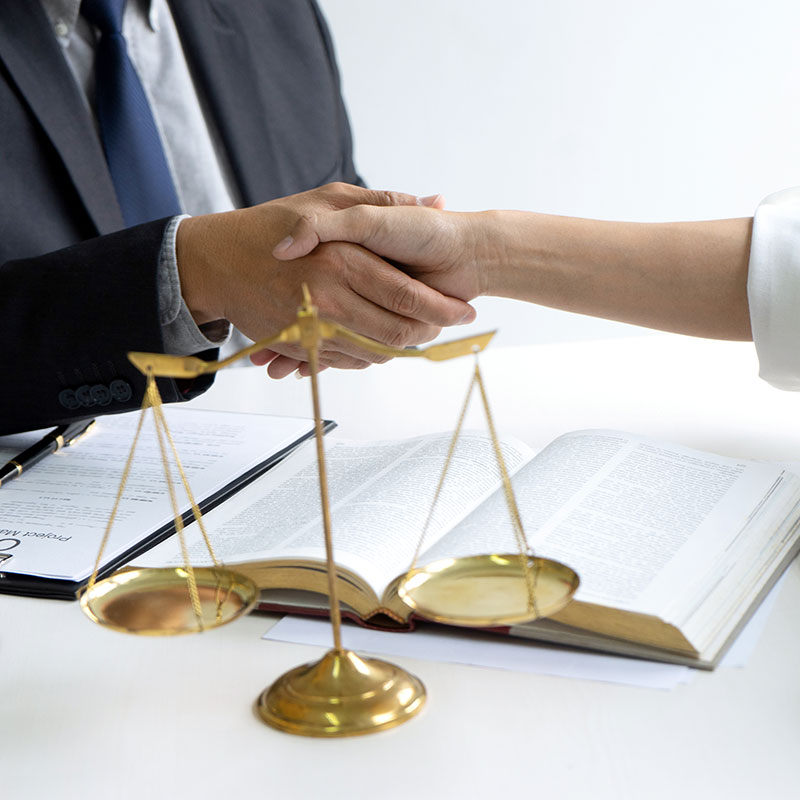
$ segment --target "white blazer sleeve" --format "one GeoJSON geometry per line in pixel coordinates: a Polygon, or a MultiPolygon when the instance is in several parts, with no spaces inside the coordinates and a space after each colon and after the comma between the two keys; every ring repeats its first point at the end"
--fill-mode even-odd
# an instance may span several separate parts
{"type": "Polygon", "coordinates": [[[748,295],[753,337],[759,360],[759,375],[778,389],[800,391],[800,186],[775,193],[764,199],[757,209],[754,218],[748,277],[748,295]]]}

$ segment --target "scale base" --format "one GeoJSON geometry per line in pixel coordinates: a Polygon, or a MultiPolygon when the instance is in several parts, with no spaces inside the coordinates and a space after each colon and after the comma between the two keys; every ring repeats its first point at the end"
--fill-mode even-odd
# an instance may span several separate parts
{"type": "Polygon", "coordinates": [[[332,649],[318,661],[295,668],[286,673],[261,694],[257,702],[259,715],[270,726],[292,734],[319,737],[337,737],[361,735],[394,727],[416,715],[425,704],[426,690],[419,679],[397,666],[377,659],[363,659],[352,651],[332,649]]]}

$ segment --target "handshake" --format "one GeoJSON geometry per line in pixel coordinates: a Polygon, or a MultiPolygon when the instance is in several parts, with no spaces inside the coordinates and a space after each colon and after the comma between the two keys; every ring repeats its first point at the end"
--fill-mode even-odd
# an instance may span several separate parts
{"type": "MultiPolygon", "coordinates": [[[[716,338],[747,339],[751,337],[746,285],[752,219],[650,224],[600,221],[514,211],[448,212],[440,195],[425,198],[337,183],[249,208],[182,220],[175,243],[183,298],[198,325],[224,318],[253,340],[270,336],[290,323],[301,301],[301,285],[306,282],[322,317],[389,345],[402,347],[432,340],[443,327],[473,322],[476,313],[468,302],[481,295],[496,295],[677,332],[716,338]]],[[[380,359],[342,340],[324,342],[319,356],[322,367],[362,368],[380,359]]],[[[296,346],[283,346],[251,356],[275,378],[309,370],[296,346]]]]}

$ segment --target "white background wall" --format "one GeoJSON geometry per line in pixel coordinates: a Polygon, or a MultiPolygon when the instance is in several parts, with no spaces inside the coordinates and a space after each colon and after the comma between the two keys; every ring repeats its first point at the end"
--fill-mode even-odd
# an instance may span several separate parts
{"type": "MultiPolygon", "coordinates": [[[[335,39],[353,129],[358,167],[369,185],[426,194],[443,191],[451,209],[516,208],[579,216],[652,221],[751,215],[758,202],[771,191],[800,183],[800,4],[794,0],[375,0],[320,0],[335,39]]],[[[503,344],[623,335],[638,329],[505,300],[481,299],[477,329],[500,327],[503,344]]]]}

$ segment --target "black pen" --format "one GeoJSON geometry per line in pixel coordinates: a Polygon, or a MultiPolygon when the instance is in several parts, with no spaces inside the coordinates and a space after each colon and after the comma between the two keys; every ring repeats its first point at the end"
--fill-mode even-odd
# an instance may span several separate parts
{"type": "Polygon", "coordinates": [[[0,486],[23,473],[51,453],[56,452],[63,447],[72,445],[87,432],[95,423],[94,419],[89,420],[83,419],[67,425],[58,427],[51,431],[33,445],[0,467],[0,486]]]}

